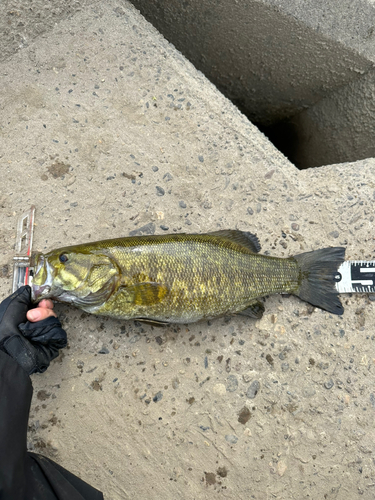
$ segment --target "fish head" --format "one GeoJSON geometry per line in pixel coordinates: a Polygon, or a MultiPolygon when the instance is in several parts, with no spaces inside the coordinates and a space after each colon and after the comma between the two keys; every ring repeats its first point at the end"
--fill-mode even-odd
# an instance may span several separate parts
{"type": "Polygon", "coordinates": [[[102,253],[98,253],[80,248],[69,247],[55,250],[45,254],[36,254],[33,258],[34,273],[32,285],[32,299],[35,303],[46,298],[52,298],[62,302],[71,303],[83,308],[99,306],[108,299],[117,287],[120,275],[118,267],[111,257],[102,253]]]}

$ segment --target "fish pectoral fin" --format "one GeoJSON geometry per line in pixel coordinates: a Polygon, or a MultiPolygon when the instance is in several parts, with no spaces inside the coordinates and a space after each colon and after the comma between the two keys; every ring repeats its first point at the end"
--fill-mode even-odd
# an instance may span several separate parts
{"type": "Polygon", "coordinates": [[[254,234],[248,232],[237,230],[221,230],[217,231],[208,233],[209,235],[216,236],[229,241],[234,242],[244,247],[254,253],[258,253],[260,251],[261,247],[258,237],[254,234]]]}
{"type": "Polygon", "coordinates": [[[151,319],[143,318],[135,318],[135,320],[152,326],[159,327],[164,327],[170,324],[170,323],[151,319]]]}
{"type": "Polygon", "coordinates": [[[240,315],[245,316],[257,319],[260,319],[263,315],[265,308],[263,303],[259,301],[256,301],[250,305],[245,309],[236,314],[240,315]]]}
{"type": "Polygon", "coordinates": [[[142,306],[147,306],[155,304],[161,302],[167,293],[169,288],[158,283],[152,282],[144,282],[132,285],[126,286],[121,286],[119,290],[124,290],[128,296],[131,303],[135,305],[142,306]]]}

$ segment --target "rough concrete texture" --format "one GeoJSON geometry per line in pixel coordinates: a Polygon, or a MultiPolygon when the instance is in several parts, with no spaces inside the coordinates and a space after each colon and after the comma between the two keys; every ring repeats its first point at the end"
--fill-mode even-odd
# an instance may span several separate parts
{"type": "Polygon", "coordinates": [[[132,1],[147,19],[170,41],[230,99],[246,112],[247,116],[256,123],[267,125],[292,115],[312,105],[331,92],[363,74],[372,64],[357,53],[307,25],[288,11],[284,12],[284,4],[276,6],[257,0],[242,2],[192,0],[184,3],[167,1],[153,2],[145,0],[132,1]]]}
{"type": "Polygon", "coordinates": [[[293,158],[296,164],[311,167],[319,166],[327,163],[363,159],[375,156],[375,145],[374,141],[375,129],[375,103],[374,99],[375,85],[375,71],[371,70],[362,77],[337,90],[308,109],[299,113],[290,119],[287,126],[292,128],[298,139],[293,145],[293,158]]]}
{"type": "Polygon", "coordinates": [[[360,54],[371,61],[375,62],[375,29],[374,25],[375,13],[375,4],[373,0],[341,0],[338,2],[335,0],[289,0],[286,2],[282,0],[261,0],[265,3],[297,19],[305,25],[333,40],[338,42],[360,54]]]}
{"type": "Polygon", "coordinates": [[[4,61],[11,55],[20,49],[28,46],[33,39],[49,30],[60,20],[68,18],[81,9],[85,9],[87,5],[95,2],[95,0],[65,0],[62,2],[58,0],[17,0],[3,0],[0,4],[0,61],[4,61]]]}
{"type": "MultiPolygon", "coordinates": [[[[17,217],[33,202],[37,207],[34,248],[42,251],[63,245],[127,235],[134,230],[142,232],[202,232],[223,228],[237,228],[257,233],[264,251],[281,257],[325,246],[346,245],[348,259],[373,259],[374,160],[299,171],[287,161],[246,118],[149,25],[130,4],[111,1],[94,5],[59,23],[54,29],[1,65],[0,163],[1,175],[0,289],[2,298],[9,294],[17,217]]],[[[375,486],[374,441],[374,296],[344,296],[345,314],[337,318],[291,297],[268,297],[265,316],[259,321],[238,317],[197,324],[159,329],[132,322],[113,321],[89,315],[70,307],[55,305],[69,336],[69,346],[44,374],[33,376],[34,389],[28,438],[31,449],[47,455],[105,492],[106,499],[210,499],[215,495],[229,499],[373,499],[375,486]]]]}

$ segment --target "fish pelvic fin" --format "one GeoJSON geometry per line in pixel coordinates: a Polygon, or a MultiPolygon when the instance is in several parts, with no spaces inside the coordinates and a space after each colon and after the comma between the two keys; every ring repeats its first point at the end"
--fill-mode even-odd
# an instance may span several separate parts
{"type": "Polygon", "coordinates": [[[294,294],[303,300],[311,304],[336,315],[342,315],[344,310],[335,287],[335,278],[339,267],[345,258],[345,248],[341,247],[334,247],[332,248],[326,248],[304,253],[294,256],[300,268],[300,285],[298,289],[294,294]]]}

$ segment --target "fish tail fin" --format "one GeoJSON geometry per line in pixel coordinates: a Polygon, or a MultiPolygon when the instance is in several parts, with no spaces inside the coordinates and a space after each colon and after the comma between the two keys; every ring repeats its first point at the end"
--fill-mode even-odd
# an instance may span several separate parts
{"type": "Polygon", "coordinates": [[[331,248],[326,248],[304,253],[294,256],[300,267],[301,284],[299,288],[295,293],[299,298],[311,304],[334,314],[342,315],[344,310],[335,287],[335,278],[340,264],[344,261],[345,255],[345,248],[341,247],[335,247],[331,248]]]}

